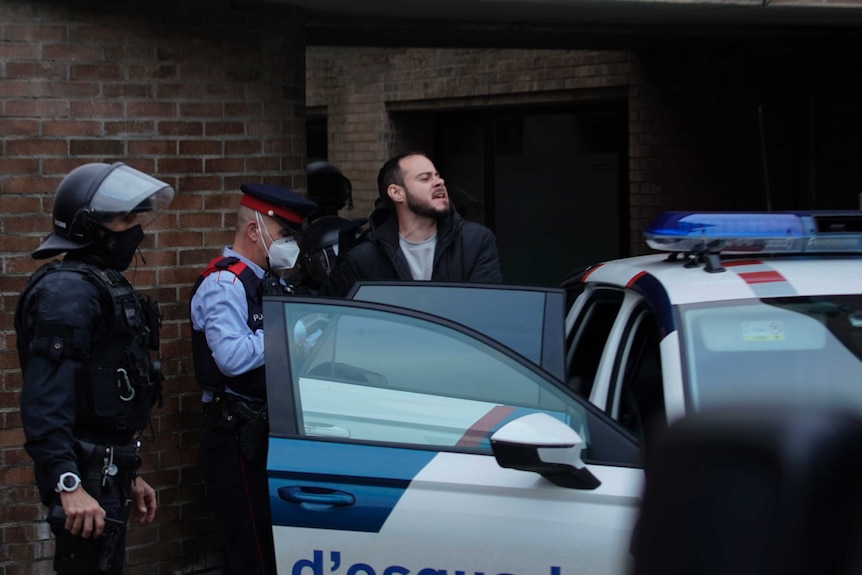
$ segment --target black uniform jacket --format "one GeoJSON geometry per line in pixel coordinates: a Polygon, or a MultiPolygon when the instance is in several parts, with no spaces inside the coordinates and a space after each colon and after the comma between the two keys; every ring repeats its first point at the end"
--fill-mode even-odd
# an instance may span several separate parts
{"type": "MultiPolygon", "coordinates": [[[[365,240],[350,250],[329,277],[318,295],[344,297],[357,280],[413,280],[409,266],[400,248],[396,214],[391,208],[384,206],[375,210],[369,218],[370,229],[365,240]]],[[[449,215],[438,222],[436,246],[431,281],[462,281],[482,283],[500,283],[502,278],[495,236],[489,229],[477,223],[466,221],[456,212],[452,211],[449,215]]]]}
{"type": "Polygon", "coordinates": [[[34,461],[36,478],[43,499],[46,503],[60,474],[69,471],[80,475],[73,446],[76,423],[76,377],[92,347],[92,342],[101,340],[110,335],[112,318],[104,314],[100,291],[80,273],[69,271],[58,271],[42,279],[19,304],[22,323],[17,342],[22,363],[23,385],[21,396],[21,415],[25,438],[25,448],[34,461]],[[37,336],[40,326],[51,326],[56,330],[66,328],[68,335],[63,352],[54,357],[47,350],[35,353],[25,351],[37,336]]]}

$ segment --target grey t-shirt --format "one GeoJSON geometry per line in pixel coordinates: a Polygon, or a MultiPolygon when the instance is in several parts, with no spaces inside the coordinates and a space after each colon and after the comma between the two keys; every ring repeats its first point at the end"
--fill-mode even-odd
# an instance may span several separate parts
{"type": "Polygon", "coordinates": [[[418,243],[410,241],[399,235],[399,241],[400,247],[408,263],[412,276],[414,280],[430,280],[432,275],[433,267],[433,259],[436,245],[437,233],[427,240],[418,243]]]}

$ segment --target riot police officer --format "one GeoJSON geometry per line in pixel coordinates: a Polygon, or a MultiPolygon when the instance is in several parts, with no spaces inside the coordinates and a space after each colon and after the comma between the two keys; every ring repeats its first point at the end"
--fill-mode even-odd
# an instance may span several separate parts
{"type": "Polygon", "coordinates": [[[173,201],[174,188],[124,164],[87,163],[71,171],[59,184],[53,202],[53,232],[32,254],[36,260],[66,254],[36,271],[20,296],[15,316],[18,355],[23,375],[21,410],[26,450],[34,461],[36,482],[56,540],[54,569],[64,575],[123,572],[126,522],[151,523],[157,508],[155,490],[138,475],[140,435],[149,425],[151,408],[161,399],[162,376],[158,359],[160,317],[156,303],[137,293],[122,273],[130,264],[144,236],[143,228],[173,201]]]}
{"type": "Polygon", "coordinates": [[[352,192],[352,183],[335,165],[324,161],[313,161],[308,164],[306,169],[308,184],[308,198],[316,203],[318,207],[308,218],[309,222],[325,216],[338,216],[338,211],[346,207],[353,209],[352,192]]]}
{"type": "Polygon", "coordinates": [[[263,316],[262,296],[265,289],[282,293],[290,291],[274,270],[295,268],[299,254],[296,238],[301,234],[305,218],[318,206],[293,191],[269,184],[255,183],[241,185],[243,195],[238,211],[234,243],[210,262],[193,287],[190,304],[193,356],[196,378],[203,391],[204,421],[201,437],[201,456],[209,494],[224,532],[225,575],[272,575],[276,573],[266,469],[268,430],[264,365],[263,316]]]}
{"type": "Polygon", "coordinates": [[[308,224],[299,240],[300,253],[297,276],[301,278],[302,286],[312,294],[316,294],[328,276],[337,265],[341,257],[356,244],[362,241],[365,232],[367,219],[363,218],[350,220],[336,216],[329,215],[315,219],[308,224]]]}

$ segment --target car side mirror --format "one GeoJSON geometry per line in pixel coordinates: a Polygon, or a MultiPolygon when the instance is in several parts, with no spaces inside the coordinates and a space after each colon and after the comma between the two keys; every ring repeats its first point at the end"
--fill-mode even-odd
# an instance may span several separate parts
{"type": "Polygon", "coordinates": [[[494,456],[501,467],[538,473],[555,484],[566,488],[589,490],[597,488],[601,483],[586,467],[581,458],[581,453],[584,443],[579,434],[566,424],[545,413],[539,412],[520,417],[506,424],[490,436],[490,441],[494,456]]]}

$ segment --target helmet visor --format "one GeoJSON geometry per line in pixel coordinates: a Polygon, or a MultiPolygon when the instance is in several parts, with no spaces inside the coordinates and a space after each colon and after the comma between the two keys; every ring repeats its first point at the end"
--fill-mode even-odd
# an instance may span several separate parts
{"type": "Polygon", "coordinates": [[[90,203],[90,208],[102,216],[135,212],[141,213],[139,220],[143,228],[153,222],[171,203],[175,194],[174,189],[168,184],[126,165],[121,164],[112,170],[102,181],[96,190],[90,203]]]}

